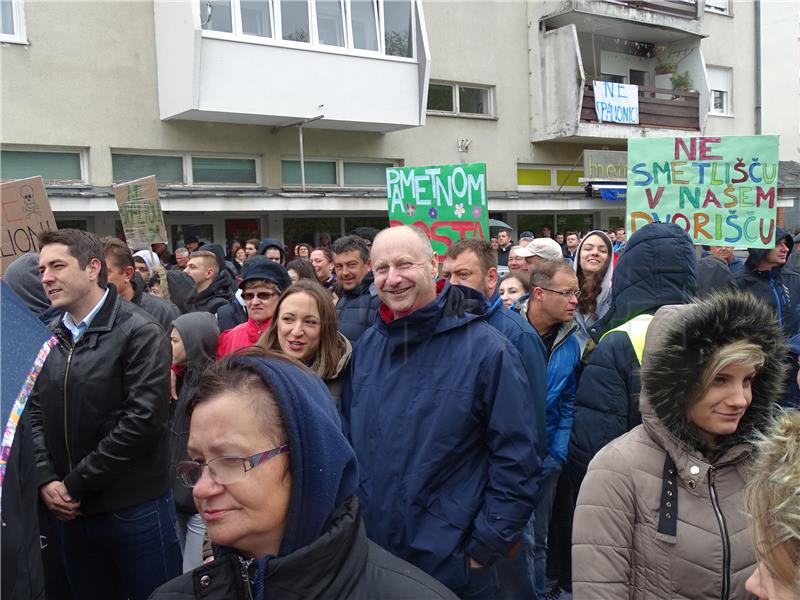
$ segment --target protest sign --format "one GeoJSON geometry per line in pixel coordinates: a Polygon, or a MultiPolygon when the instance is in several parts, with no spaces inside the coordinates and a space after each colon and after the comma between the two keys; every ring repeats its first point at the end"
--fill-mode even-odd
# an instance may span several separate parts
{"type": "Polygon", "coordinates": [[[634,85],[601,81],[593,81],[593,89],[596,112],[599,122],[612,122],[626,124],[639,124],[638,86],[634,85]]]}
{"type": "Polygon", "coordinates": [[[121,220],[127,243],[132,248],[141,249],[150,248],[150,244],[159,242],[168,243],[166,231],[158,194],[158,189],[155,176],[150,176],[113,186],[115,196],[118,206],[121,220]]]}
{"type": "Polygon", "coordinates": [[[631,139],[628,143],[627,226],[630,233],[654,221],[676,223],[686,231],[696,244],[758,248],[773,248],[777,215],[778,136],[727,136],[722,137],[631,139]]]}
{"type": "Polygon", "coordinates": [[[2,208],[2,249],[0,253],[0,275],[19,255],[29,252],[40,252],[40,237],[43,232],[58,229],[49,202],[42,178],[36,177],[3,183],[0,187],[0,204],[2,208]]]}
{"type": "Polygon", "coordinates": [[[431,240],[433,248],[441,262],[448,247],[457,240],[467,238],[488,239],[488,225],[486,165],[482,163],[467,164],[390,168],[386,171],[390,226],[413,225],[423,229],[431,240]]]}

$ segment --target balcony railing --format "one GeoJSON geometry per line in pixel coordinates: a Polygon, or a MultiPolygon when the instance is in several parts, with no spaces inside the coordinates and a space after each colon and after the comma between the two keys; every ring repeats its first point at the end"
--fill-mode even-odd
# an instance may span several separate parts
{"type": "MultiPolygon", "coordinates": [[[[688,130],[700,130],[699,105],[700,93],[665,89],[653,88],[638,86],[639,102],[639,127],[659,127],[688,130]]],[[[581,110],[581,120],[598,123],[599,121],[595,108],[595,102],[593,86],[591,80],[584,85],[583,98],[581,110]]],[[[617,123],[603,123],[611,126],[617,123]]]]}
{"type": "Polygon", "coordinates": [[[698,10],[699,8],[697,0],[613,0],[614,3],[627,5],[632,8],[636,8],[644,10],[693,19],[698,18],[698,10]]]}

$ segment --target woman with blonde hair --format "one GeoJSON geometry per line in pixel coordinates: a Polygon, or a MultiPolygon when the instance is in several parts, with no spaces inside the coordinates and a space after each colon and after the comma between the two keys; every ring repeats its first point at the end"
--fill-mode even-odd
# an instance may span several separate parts
{"type": "Polygon", "coordinates": [[[775,402],[783,396],[787,349],[770,307],[746,293],[725,291],[687,305],[669,305],[658,310],[649,327],[641,363],[641,390],[639,401],[643,423],[605,446],[592,460],[579,492],[573,527],[572,567],[574,600],[609,598],[648,600],[736,600],[750,598],[744,586],[757,561],[744,510],[743,493],[753,455],[752,437],[767,430],[775,402]]]}
{"type": "Polygon", "coordinates": [[[334,401],[338,406],[340,387],[340,379],[349,361],[352,351],[352,346],[345,336],[338,331],[336,313],[329,294],[315,281],[300,279],[285,290],[278,301],[270,328],[258,341],[258,345],[265,349],[278,351],[300,361],[316,373],[327,385],[334,401]]]}
{"type": "Polygon", "coordinates": [[[800,411],[789,411],[781,414],[768,432],[757,444],[757,457],[753,465],[752,476],[745,490],[745,506],[751,517],[751,525],[759,559],[758,565],[746,583],[746,589],[760,600],[790,600],[800,598],[800,411]]]}

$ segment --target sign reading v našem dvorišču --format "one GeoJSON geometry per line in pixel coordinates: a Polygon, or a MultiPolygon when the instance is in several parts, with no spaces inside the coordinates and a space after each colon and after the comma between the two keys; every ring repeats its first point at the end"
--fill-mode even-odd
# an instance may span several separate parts
{"type": "Polygon", "coordinates": [[[488,239],[488,218],[486,168],[485,163],[470,163],[466,164],[393,168],[386,169],[390,226],[413,225],[425,230],[441,262],[448,247],[457,240],[467,238],[488,239]]]}
{"type": "Polygon", "coordinates": [[[683,138],[630,139],[628,144],[627,211],[627,227],[630,234],[650,222],[671,222],[683,227],[696,244],[758,248],[773,248],[777,216],[778,135],[683,138]]]}

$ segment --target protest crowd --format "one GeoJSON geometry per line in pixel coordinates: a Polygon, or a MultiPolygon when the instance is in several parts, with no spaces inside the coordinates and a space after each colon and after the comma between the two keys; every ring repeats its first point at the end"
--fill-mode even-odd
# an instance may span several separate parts
{"type": "Polygon", "coordinates": [[[359,231],[315,247],[268,238],[232,241],[227,248],[190,237],[173,252],[163,243],[132,250],[125,242],[68,228],[42,234],[40,253],[20,256],[3,273],[3,302],[23,305],[49,330],[46,357],[31,369],[34,379],[10,449],[4,445],[2,597],[88,600],[269,599],[694,599],[800,599],[800,271],[800,243],[778,227],[773,248],[700,247],[675,223],[650,223],[627,236],[625,229],[562,232],[494,230],[489,241],[466,237],[437,256],[425,231],[407,226],[359,231]]]}

